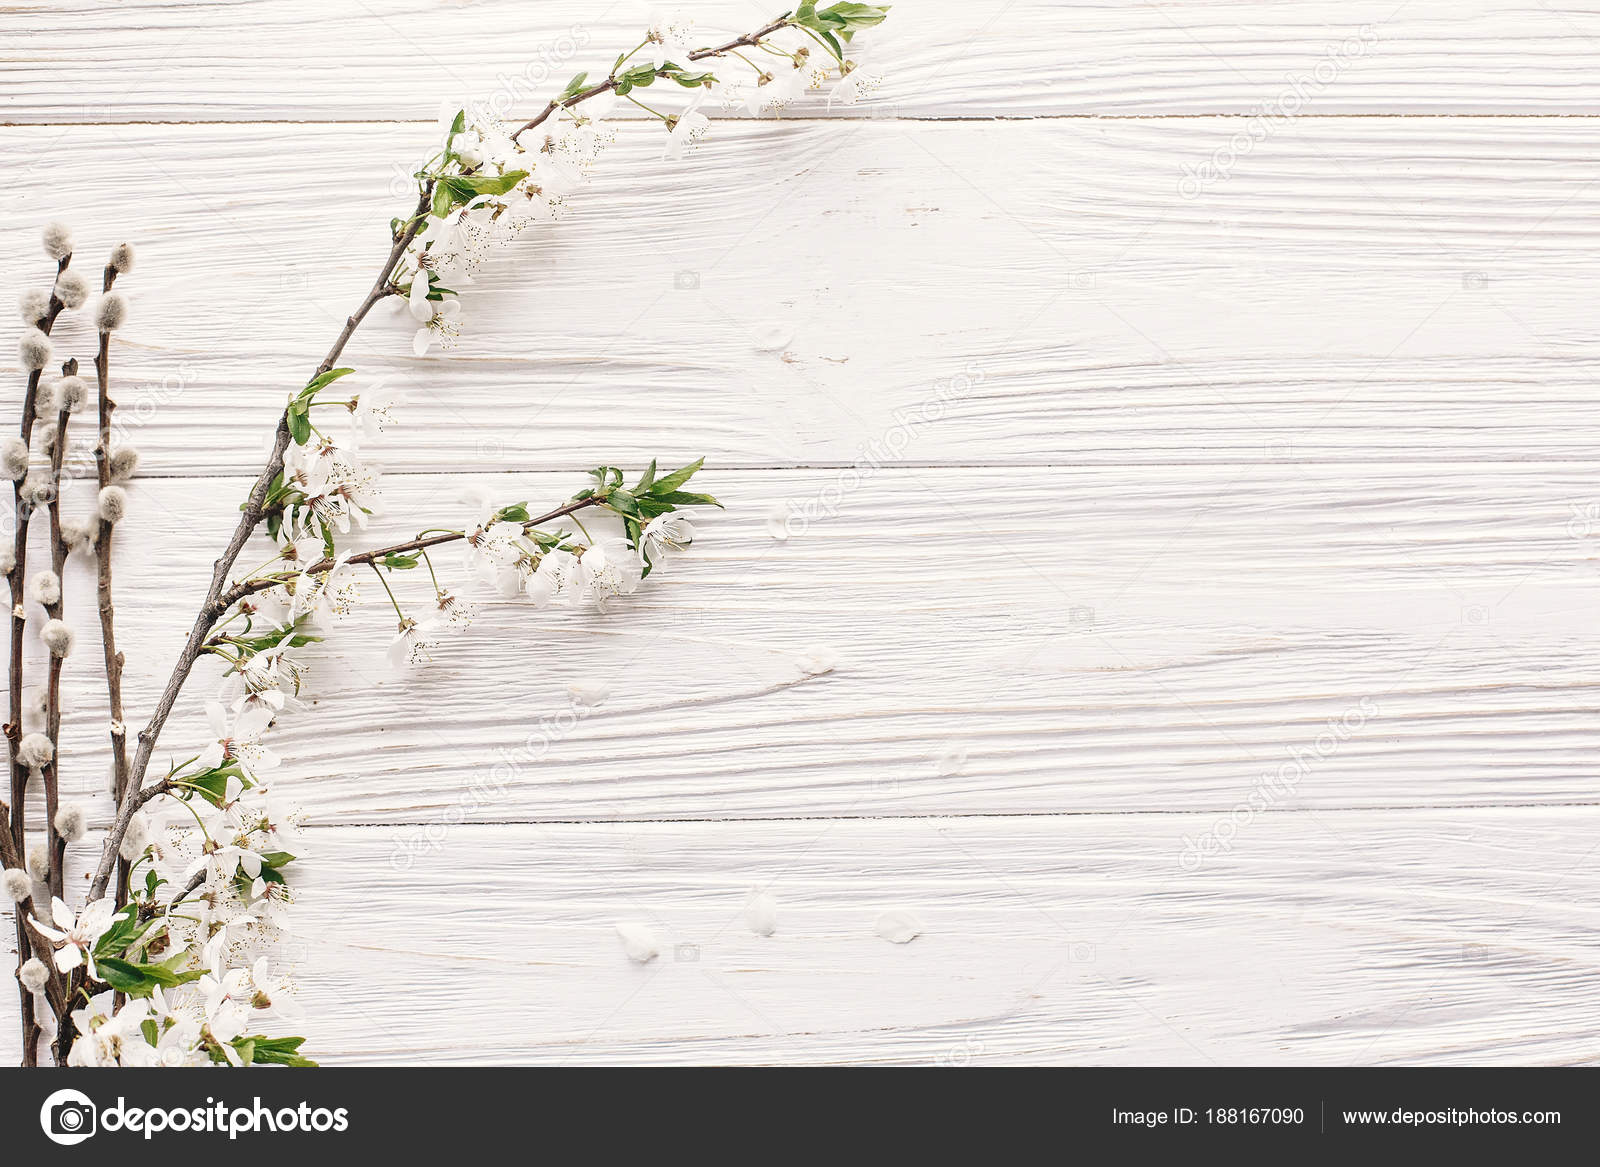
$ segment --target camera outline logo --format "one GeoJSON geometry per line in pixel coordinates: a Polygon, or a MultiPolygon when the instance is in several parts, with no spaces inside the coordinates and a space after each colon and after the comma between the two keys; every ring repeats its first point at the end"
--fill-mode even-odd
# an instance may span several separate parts
{"type": "Polygon", "coordinates": [[[40,1116],[41,1127],[45,1136],[58,1145],[71,1146],[84,1142],[98,1131],[98,1109],[89,1097],[76,1089],[66,1088],[51,1093],[41,1105],[40,1116]]]}

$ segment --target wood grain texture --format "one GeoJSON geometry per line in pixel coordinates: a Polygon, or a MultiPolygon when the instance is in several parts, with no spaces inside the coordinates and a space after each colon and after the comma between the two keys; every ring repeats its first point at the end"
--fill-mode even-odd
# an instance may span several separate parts
{"type": "Polygon", "coordinates": [[[330,1064],[501,1063],[1211,1064],[1592,1063],[1599,1034],[1593,1004],[1600,811],[1565,809],[1264,814],[1240,827],[1231,849],[1191,871],[1180,866],[1187,840],[1213,827],[1211,817],[1176,815],[734,823],[455,827],[409,870],[393,832],[370,828],[313,831],[291,952],[302,984],[312,1050],[330,1064]],[[663,955],[644,967],[627,960],[613,928],[621,919],[647,924],[663,955]],[[762,887],[778,901],[777,933],[754,936],[741,917],[750,888],[762,887]],[[913,912],[924,934],[902,947],[876,937],[874,920],[887,909],[913,912]]]}
{"type": "MultiPolygon", "coordinates": [[[[395,621],[373,579],[364,613],[316,651],[315,708],[284,721],[276,740],[292,764],[285,776],[325,823],[719,818],[1229,809],[1298,758],[1309,760],[1274,804],[1322,808],[1593,801],[1598,730],[1592,713],[1600,671],[1590,647],[1600,516],[1591,521],[1591,466],[1302,466],[1265,460],[1252,466],[1011,471],[886,469],[857,486],[841,472],[705,472],[703,483],[731,508],[705,520],[692,553],[607,614],[546,610],[489,600],[476,626],[440,650],[432,668],[410,679],[392,677],[382,656],[395,621]],[[612,687],[602,704],[575,713],[569,683],[600,680],[612,687]],[[770,537],[767,515],[797,515],[787,542],[770,537]],[[805,673],[813,649],[838,654],[831,674],[805,673]],[[1330,722],[1361,724],[1325,742],[1330,722]]],[[[129,708],[150,708],[245,485],[241,480],[143,482],[118,547],[129,708]]],[[[378,546],[451,516],[450,486],[432,475],[390,479],[386,521],[365,542],[378,546]]],[[[98,756],[104,730],[92,652],[70,661],[64,754],[98,756]]],[[[491,478],[502,499],[558,502],[580,484],[574,475],[491,478]]],[[[178,759],[203,745],[203,674],[164,741],[178,759]]],[[[68,784],[103,809],[98,768],[68,767],[68,784]]],[[[69,591],[68,612],[91,612],[86,578],[69,591]]],[[[428,603],[425,577],[397,583],[408,602],[428,603]]],[[[448,578],[465,579],[452,554],[439,561],[448,578]]]]}
{"type": "MultiPolygon", "coordinates": [[[[496,602],[417,679],[394,679],[382,659],[392,621],[376,603],[315,653],[313,706],[280,728],[281,780],[314,812],[294,962],[325,1062],[1197,1063],[1577,1062],[1595,1059],[1596,585],[1600,566],[1595,335],[1600,7],[1461,2],[1066,4],[902,3],[876,43],[891,81],[877,106],[722,124],[688,165],[663,167],[657,130],[631,124],[561,225],[523,240],[469,291],[464,345],[444,358],[410,359],[406,318],[375,317],[348,352],[363,378],[407,390],[404,423],[378,448],[389,508],[369,543],[448,517],[465,477],[536,502],[566,497],[593,463],[710,458],[704,486],[726,500],[689,556],[610,614],[542,613],[496,602]],[[612,928],[625,918],[651,925],[664,955],[643,968],[626,960],[612,928]],[[750,886],[778,897],[779,933],[759,939],[738,918],[750,886]],[[926,934],[902,948],[872,935],[882,910],[915,911],[926,934]],[[607,682],[598,704],[575,705],[570,683],[607,682]]],[[[544,47],[555,82],[605,59],[648,14],[625,5],[192,3],[75,3],[0,13],[0,164],[12,202],[0,239],[13,291],[39,272],[39,223],[69,218],[91,259],[123,237],[142,247],[112,365],[129,434],[146,456],[118,547],[118,604],[131,716],[149,711],[272,421],[369,284],[437,101],[511,86],[531,103],[544,47]]],[[[66,668],[65,789],[105,822],[104,718],[87,649],[66,668]]],[[[203,675],[168,731],[173,752],[200,743],[203,675]]],[[[745,27],[765,8],[707,0],[707,23],[745,27]]],[[[62,356],[91,353],[81,320],[58,329],[62,356]]],[[[68,613],[91,615],[91,585],[69,579],[68,613]]]]}
{"type": "MultiPolygon", "coordinates": [[[[1162,4],[1102,4],[1023,0],[972,4],[949,0],[916,0],[895,5],[894,17],[871,38],[870,50],[891,68],[878,113],[912,117],[1253,112],[1282,105],[1298,113],[1595,113],[1600,104],[1600,10],[1591,3],[1518,5],[1501,0],[1356,0],[1347,3],[1180,0],[1162,4]],[[1345,54],[1345,63],[1331,67],[1329,52],[1345,54]]],[[[0,91],[4,120],[16,122],[393,119],[432,113],[438,101],[508,89],[523,107],[539,104],[575,71],[605,67],[619,49],[636,44],[651,12],[647,4],[552,5],[503,0],[426,0],[330,5],[308,0],[275,0],[199,6],[175,0],[122,5],[80,0],[0,14],[0,34],[11,44],[0,91]]],[[[701,0],[685,6],[708,31],[747,31],[783,9],[746,0],[701,0]]],[[[820,99],[803,112],[828,114],[820,99]]]]}
{"type": "MultiPolygon", "coordinates": [[[[380,459],[393,470],[582,468],[602,459],[709,458],[720,466],[850,464],[892,439],[905,462],[983,464],[1309,461],[1589,459],[1599,415],[1591,306],[1600,296],[1593,264],[1600,123],[1584,119],[1433,119],[1306,120],[1268,141],[1192,199],[1181,190],[1184,162],[1205,160],[1230,134],[1229,121],[725,125],[688,166],[664,168],[653,130],[631,128],[563,223],[519,241],[467,294],[468,333],[453,354],[410,357],[410,317],[381,309],[348,354],[365,375],[408,390],[414,438],[380,459]]],[[[87,255],[126,234],[144,247],[140,269],[125,282],[135,309],[113,352],[120,397],[151,474],[228,473],[253,449],[369,284],[400,196],[389,189],[394,163],[420,149],[431,128],[344,126],[16,128],[0,131],[0,161],[20,175],[0,247],[30,273],[38,223],[57,213],[82,224],[87,255]]],[[[59,327],[64,353],[93,343],[70,314],[59,327]]]]}

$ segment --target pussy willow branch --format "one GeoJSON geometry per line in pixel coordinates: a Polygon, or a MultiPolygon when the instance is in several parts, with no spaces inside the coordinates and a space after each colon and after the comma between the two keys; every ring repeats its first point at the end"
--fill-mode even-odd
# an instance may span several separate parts
{"type": "MultiPolygon", "coordinates": [[[[614,75],[591,87],[580,91],[568,99],[550,101],[543,111],[511,134],[511,138],[514,142],[519,140],[521,134],[540,125],[559,109],[568,109],[584,101],[616,88],[618,78],[614,75]]],[[[686,55],[691,62],[724,55],[741,47],[753,47],[763,38],[789,25],[790,21],[786,18],[780,18],[763,28],[733,39],[719,46],[692,51],[686,55]]],[[[657,76],[667,76],[663,70],[657,70],[657,76]]]]}
{"type": "MultiPolygon", "coordinates": [[[[112,581],[111,549],[114,523],[102,517],[98,525],[96,545],[98,603],[107,689],[113,766],[112,787],[115,801],[119,804],[126,790],[129,776],[121,682],[124,660],[116,645],[112,581]]],[[[110,333],[102,329],[98,335],[98,348],[95,360],[98,412],[98,437],[95,448],[97,481],[101,491],[111,484],[111,418],[116,406],[109,393],[109,361],[110,333]]],[[[126,897],[130,864],[119,857],[117,868],[117,898],[119,903],[126,897]]],[[[104,269],[102,292],[110,293],[116,278],[116,268],[108,263],[104,269]]]]}
{"type": "MultiPolygon", "coordinates": [[[[26,846],[24,823],[29,770],[18,758],[22,732],[24,637],[26,623],[25,598],[26,560],[30,506],[23,501],[26,474],[14,483],[14,512],[16,524],[13,567],[9,579],[12,613],[10,651],[8,720],[4,728],[8,746],[10,766],[10,821],[8,827],[13,855],[7,866],[23,866],[26,846]]],[[[36,1064],[39,1030],[35,1020],[32,994],[19,986],[25,1066],[36,1064]]],[[[30,443],[41,369],[29,372],[19,430],[24,445],[30,443]]],[[[15,905],[19,968],[37,940],[24,921],[32,909],[31,903],[15,905]]],[[[48,336],[65,305],[52,291],[44,317],[38,323],[38,328],[48,336]]],[[[70,253],[58,262],[57,277],[66,270],[71,260],[70,253]]]]}
{"type": "MultiPolygon", "coordinates": [[[[90,900],[102,897],[136,805],[133,796],[142,783],[158,738],[183,687],[205,647],[208,635],[233,601],[224,602],[238,587],[228,591],[227,579],[246,542],[263,519],[265,499],[274,478],[281,472],[290,437],[287,408],[279,420],[272,451],[250,494],[239,522],[222,555],[215,562],[211,585],[188,638],[148,725],[139,733],[139,747],[91,885],[90,900]]],[[[432,200],[434,181],[425,182],[412,218],[396,236],[393,247],[366,299],[350,317],[314,376],[331,370],[355,331],[376,303],[399,292],[391,280],[406,249],[424,225],[432,200]]],[[[691,62],[719,56],[741,47],[751,46],[790,23],[782,18],[719,46],[687,53],[691,62]]],[[[512,138],[540,124],[558,108],[569,108],[616,87],[616,77],[562,101],[551,102],[541,114],[516,131],[512,138]]],[[[459,536],[434,537],[440,542],[449,542],[459,536]]],[[[571,511],[561,510],[540,521],[571,511]]],[[[371,561],[352,556],[353,563],[371,561]]],[[[436,544],[418,543],[418,548],[436,544]]]]}
{"type": "MultiPolygon", "coordinates": [[[[56,829],[55,819],[59,804],[59,744],[61,717],[60,680],[65,658],[52,652],[47,663],[47,734],[52,746],[52,758],[41,768],[46,804],[46,831],[49,850],[49,889],[53,897],[64,896],[64,861],[67,844],[56,829]]],[[[67,546],[62,536],[60,511],[62,474],[68,442],[68,429],[71,413],[64,398],[59,404],[55,434],[50,455],[50,495],[48,505],[52,570],[59,582],[64,578],[67,546]]],[[[65,589],[58,586],[57,600],[45,606],[49,618],[63,619],[65,612],[65,589]]],[[[76,376],[77,360],[70,360],[61,366],[63,376],[76,376]]]]}

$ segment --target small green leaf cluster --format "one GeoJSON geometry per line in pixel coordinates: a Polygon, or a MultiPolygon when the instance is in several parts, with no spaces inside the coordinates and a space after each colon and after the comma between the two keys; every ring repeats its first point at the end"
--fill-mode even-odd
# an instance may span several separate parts
{"type": "Polygon", "coordinates": [[[840,42],[850,43],[857,31],[881,24],[887,17],[890,6],[878,6],[858,3],[837,3],[819,10],[813,0],[800,5],[789,20],[796,25],[814,31],[827,42],[837,57],[843,58],[843,48],[840,42]]]}

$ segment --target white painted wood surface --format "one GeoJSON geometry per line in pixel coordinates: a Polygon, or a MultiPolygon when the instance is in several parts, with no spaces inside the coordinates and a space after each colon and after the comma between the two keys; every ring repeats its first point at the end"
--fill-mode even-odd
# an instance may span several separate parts
{"type": "MultiPolygon", "coordinates": [[[[691,165],[663,168],[650,127],[632,125],[570,217],[485,275],[453,355],[412,360],[403,321],[378,318],[350,350],[356,365],[408,387],[412,400],[385,447],[391,535],[450,504],[461,470],[536,500],[563,497],[593,461],[711,456],[705,483],[728,502],[690,558],[616,613],[543,615],[496,604],[415,683],[384,675],[385,621],[372,609],[318,663],[319,706],[281,732],[293,783],[319,821],[304,871],[300,963],[314,1044],[327,1062],[1568,1062],[1595,1058],[1596,662],[1593,609],[1600,553],[1595,342],[1600,6],[1412,3],[952,4],[900,4],[877,44],[891,80],[879,107],[721,125],[691,165]],[[609,675],[607,700],[539,743],[569,707],[569,681],[609,675]],[[612,927],[645,921],[665,951],[646,968],[628,962],[612,927]],[[751,886],[779,900],[778,933],[757,938],[739,918],[751,886]],[[914,911],[926,934],[901,947],[872,934],[884,909],[914,911]],[[1264,134],[1212,181],[1185,180],[1252,126],[1264,134]],[[1353,36],[1364,50],[1322,85],[1317,62],[1353,36]],[[1270,116],[1293,79],[1316,90],[1291,122],[1270,116]],[[1195,865],[1189,844],[1211,836],[1230,848],[1195,865]],[[838,655],[831,673],[803,670],[817,649],[838,655]]],[[[490,3],[326,6],[278,0],[242,5],[76,3],[0,15],[0,169],[12,182],[0,246],[12,287],[34,269],[37,224],[60,213],[97,247],[126,235],[143,245],[133,319],[113,357],[146,461],[118,568],[131,709],[147,710],[245,484],[237,468],[371,278],[402,166],[426,139],[438,98],[489,91],[577,26],[592,43],[558,74],[590,66],[646,15],[621,6],[490,3]]],[[[65,755],[99,749],[88,656],[69,667],[65,755]]],[[[104,821],[98,764],[67,775],[104,821]]],[[[747,25],[762,9],[718,1],[715,24],[747,25]]],[[[170,730],[173,750],[199,733],[192,704],[170,730]]]]}

